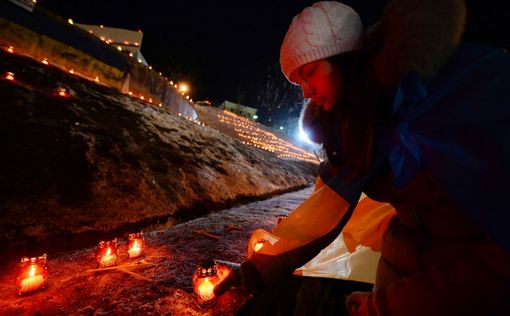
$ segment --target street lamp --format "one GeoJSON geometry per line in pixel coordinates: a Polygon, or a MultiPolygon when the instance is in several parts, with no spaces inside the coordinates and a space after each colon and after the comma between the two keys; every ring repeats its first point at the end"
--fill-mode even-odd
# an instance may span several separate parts
{"type": "Polygon", "coordinates": [[[190,88],[188,84],[184,82],[180,82],[178,86],[179,92],[184,93],[188,93],[190,90],[190,88]]]}

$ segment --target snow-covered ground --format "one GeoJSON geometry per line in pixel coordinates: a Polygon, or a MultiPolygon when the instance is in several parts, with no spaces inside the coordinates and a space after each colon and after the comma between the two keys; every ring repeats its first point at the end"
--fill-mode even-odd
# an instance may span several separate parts
{"type": "Polygon", "coordinates": [[[29,59],[0,51],[0,77],[9,71],[14,74],[15,80],[0,79],[0,96],[2,100],[0,115],[0,193],[0,237],[3,241],[0,250],[18,260],[20,254],[35,256],[42,252],[78,248],[95,244],[101,239],[111,238],[126,232],[139,230],[143,227],[167,227],[184,220],[195,218],[244,202],[260,199],[308,185],[315,179],[316,164],[290,159],[280,159],[272,152],[246,145],[239,139],[212,126],[214,122],[203,117],[204,126],[104,86],[98,85],[29,59]],[[60,97],[58,91],[65,88],[70,96],[60,97]]]}

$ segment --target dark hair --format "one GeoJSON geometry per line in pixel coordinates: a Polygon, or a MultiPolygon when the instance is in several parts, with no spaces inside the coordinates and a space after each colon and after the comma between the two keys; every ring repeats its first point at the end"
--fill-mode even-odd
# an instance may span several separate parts
{"type": "Polygon", "coordinates": [[[375,134],[376,122],[378,113],[377,102],[378,89],[375,83],[375,77],[371,75],[368,59],[362,50],[345,53],[327,58],[335,67],[339,67],[342,74],[342,91],[340,100],[329,113],[324,113],[322,125],[324,137],[323,147],[333,168],[341,165],[343,170],[347,170],[349,179],[354,179],[366,174],[371,166],[374,158],[375,134]]]}

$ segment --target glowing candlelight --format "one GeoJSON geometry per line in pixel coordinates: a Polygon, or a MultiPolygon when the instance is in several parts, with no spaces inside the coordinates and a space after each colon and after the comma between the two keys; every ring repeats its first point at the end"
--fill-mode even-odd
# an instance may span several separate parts
{"type": "Polygon", "coordinates": [[[128,239],[128,257],[130,258],[134,258],[138,257],[143,254],[143,250],[145,247],[145,240],[141,231],[140,233],[134,234],[129,234],[128,239]]]}
{"type": "Polygon", "coordinates": [[[204,281],[198,286],[198,292],[202,300],[207,301],[214,299],[214,287],[213,283],[208,280],[210,279],[206,277],[204,281]]]}
{"type": "Polygon", "coordinates": [[[97,75],[94,80],[95,82],[99,82],[99,78],[97,75]]]}
{"type": "Polygon", "coordinates": [[[5,79],[12,81],[14,81],[15,77],[14,78],[14,73],[11,72],[7,72],[5,76],[5,79]]]}
{"type": "Polygon", "coordinates": [[[215,285],[219,283],[220,279],[218,275],[218,272],[216,264],[213,260],[206,260],[199,265],[195,273],[192,278],[194,291],[196,296],[197,304],[201,307],[207,307],[213,305],[215,302],[216,298],[214,294],[214,289],[215,285]]]}
{"type": "Polygon", "coordinates": [[[57,95],[57,96],[65,98],[69,97],[70,95],[67,90],[67,89],[61,87],[59,88],[58,88],[56,93],[57,95]]]}
{"type": "Polygon", "coordinates": [[[70,69],[72,70],[69,70],[69,73],[74,74],[74,69],[70,69]]]}
{"type": "Polygon", "coordinates": [[[41,62],[46,65],[50,64],[49,63],[47,59],[45,57],[41,62]]]}
{"type": "Polygon", "coordinates": [[[100,242],[96,251],[96,260],[99,268],[103,268],[117,265],[116,261],[118,252],[117,245],[117,240],[115,239],[110,241],[100,241],[100,242]]]}
{"type": "Polygon", "coordinates": [[[253,248],[254,252],[256,252],[260,251],[260,250],[263,246],[265,242],[265,240],[260,240],[254,244],[253,248]]]}
{"type": "Polygon", "coordinates": [[[14,47],[13,46],[9,46],[7,49],[8,52],[10,53],[14,53],[14,47]]]}
{"type": "Polygon", "coordinates": [[[30,258],[24,257],[21,260],[21,262],[18,275],[16,279],[16,288],[18,295],[29,293],[44,288],[47,277],[47,256],[45,253],[43,256],[30,258]]]}

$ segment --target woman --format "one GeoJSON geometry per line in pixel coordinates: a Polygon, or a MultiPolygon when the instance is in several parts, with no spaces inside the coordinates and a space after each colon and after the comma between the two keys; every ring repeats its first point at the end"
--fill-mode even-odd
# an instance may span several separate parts
{"type": "MultiPolygon", "coordinates": [[[[295,17],[282,44],[280,61],[284,73],[290,81],[301,86],[305,98],[312,99],[302,114],[302,124],[315,142],[322,144],[328,159],[319,169],[321,186],[337,194],[328,193],[314,199],[315,206],[337,201],[335,208],[323,211],[318,207],[317,216],[331,223],[320,229],[313,225],[290,223],[275,232],[275,241],[264,245],[268,250],[251,254],[238,272],[251,287],[271,286],[281,276],[290,273],[312,257],[340,232],[349,218],[362,191],[374,200],[391,203],[397,213],[384,233],[374,291],[367,293],[354,293],[346,300],[350,315],[510,315],[510,309],[510,218],[505,197],[506,182],[510,175],[510,130],[508,126],[510,119],[510,58],[504,51],[485,46],[460,44],[466,13],[463,1],[443,0],[432,1],[394,0],[387,7],[383,16],[374,29],[363,35],[359,16],[350,8],[337,2],[318,2],[295,17]],[[297,232],[314,231],[302,238],[297,232]]],[[[254,232],[255,239],[270,240],[274,235],[254,232]]]]}

